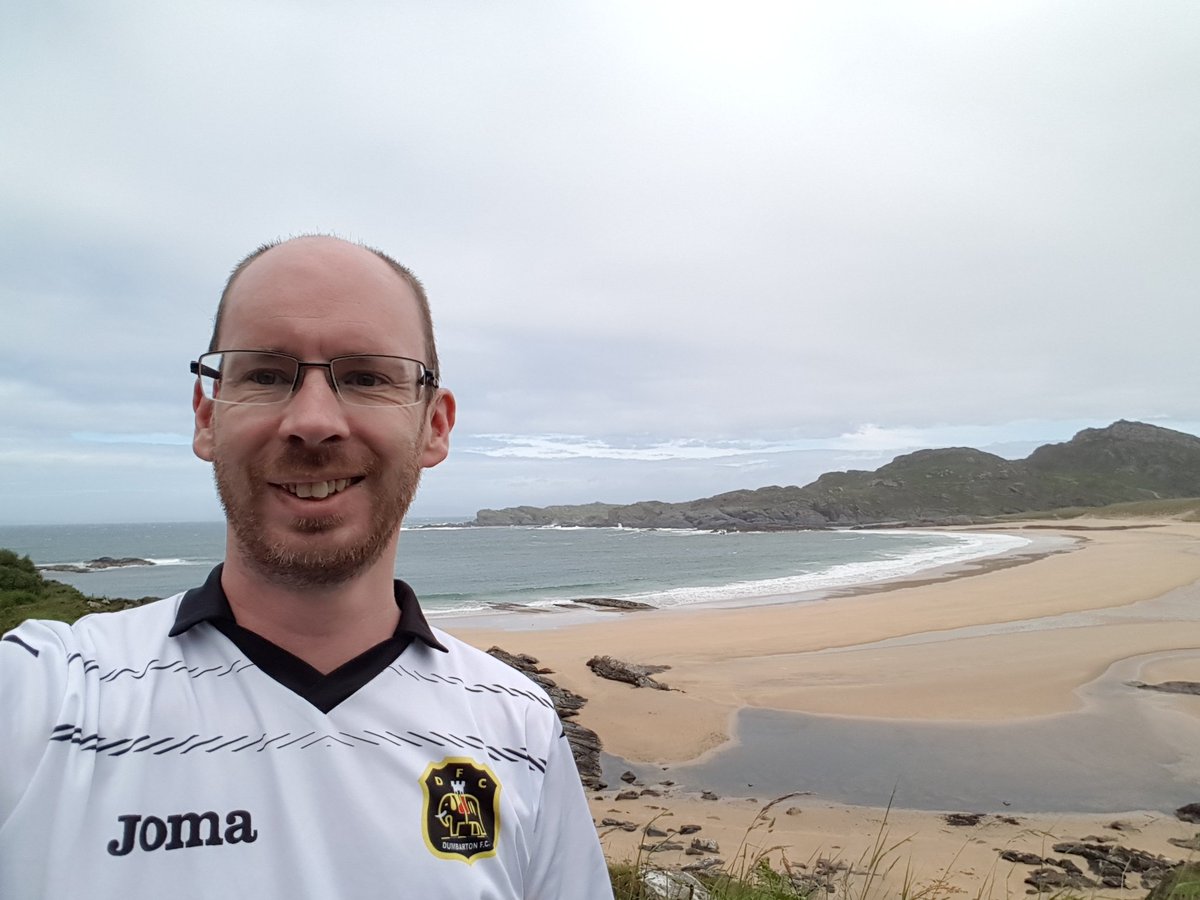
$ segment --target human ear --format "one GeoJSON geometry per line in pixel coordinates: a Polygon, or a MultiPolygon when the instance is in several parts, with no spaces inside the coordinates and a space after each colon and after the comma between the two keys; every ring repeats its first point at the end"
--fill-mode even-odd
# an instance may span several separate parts
{"type": "Polygon", "coordinates": [[[429,468],[437,465],[447,457],[449,450],[449,436],[455,422],[456,407],[455,398],[449,390],[439,389],[425,411],[424,436],[420,464],[424,468],[429,468]]]}
{"type": "Polygon", "coordinates": [[[195,454],[198,458],[209,462],[213,462],[213,436],[212,432],[213,400],[204,397],[198,379],[194,386],[193,397],[193,406],[195,422],[192,446],[195,454]]]}

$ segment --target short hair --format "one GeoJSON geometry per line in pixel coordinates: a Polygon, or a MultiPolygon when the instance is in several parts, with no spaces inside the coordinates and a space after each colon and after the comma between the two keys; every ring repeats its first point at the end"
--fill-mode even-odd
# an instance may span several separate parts
{"type": "MultiPolygon", "coordinates": [[[[427,295],[421,282],[412,271],[387,254],[371,246],[351,241],[344,241],[371,253],[389,266],[412,290],[417,300],[418,310],[425,333],[425,358],[422,362],[435,376],[439,374],[439,364],[434,336],[432,319],[427,295]]],[[[237,279],[248,266],[266,252],[291,240],[314,237],[330,238],[336,240],[343,240],[332,235],[314,234],[303,234],[292,238],[275,240],[263,244],[246,256],[233,268],[221,294],[214,320],[213,329],[208,348],[210,353],[219,350],[218,338],[228,298],[237,279]]]]}

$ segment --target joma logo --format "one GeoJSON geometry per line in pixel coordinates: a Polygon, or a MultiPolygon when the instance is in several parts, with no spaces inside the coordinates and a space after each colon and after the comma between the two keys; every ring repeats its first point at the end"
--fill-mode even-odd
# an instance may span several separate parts
{"type": "Polygon", "coordinates": [[[110,841],[107,846],[108,853],[115,856],[127,855],[137,846],[145,851],[166,850],[237,843],[251,843],[257,839],[257,831],[252,827],[251,814],[244,810],[234,810],[225,815],[225,826],[222,832],[219,814],[212,811],[201,813],[186,812],[167,816],[165,821],[159,817],[134,814],[118,816],[118,822],[122,829],[120,836],[110,841]]]}

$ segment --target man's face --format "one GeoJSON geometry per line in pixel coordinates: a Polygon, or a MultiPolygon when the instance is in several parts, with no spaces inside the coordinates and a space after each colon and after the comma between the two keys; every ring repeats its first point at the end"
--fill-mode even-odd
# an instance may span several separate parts
{"type": "MultiPolygon", "coordinates": [[[[302,387],[285,402],[271,405],[219,404],[196,394],[196,454],[213,463],[218,490],[229,523],[231,549],[255,572],[273,582],[296,587],[337,584],[355,576],[385,556],[390,570],[400,523],[415,493],[422,467],[434,466],[445,457],[454,416],[453,397],[441,390],[431,403],[408,407],[361,407],[343,404],[320,369],[305,369],[302,387]]],[[[413,290],[382,261],[362,248],[327,238],[305,238],[278,246],[258,258],[239,275],[228,300],[219,337],[220,349],[261,349],[288,353],[306,362],[323,362],[337,356],[367,353],[424,359],[424,331],[413,290]]]]}

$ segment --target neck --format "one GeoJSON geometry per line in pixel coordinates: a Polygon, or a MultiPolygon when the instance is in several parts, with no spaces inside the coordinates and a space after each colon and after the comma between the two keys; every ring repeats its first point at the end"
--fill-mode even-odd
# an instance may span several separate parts
{"type": "Polygon", "coordinates": [[[236,546],[228,546],[221,582],[237,623],[304,661],[322,673],[328,673],[393,635],[399,622],[400,613],[394,598],[392,571],[395,548],[385,552],[377,562],[354,578],[340,584],[308,587],[281,586],[265,579],[246,563],[236,546]]]}

